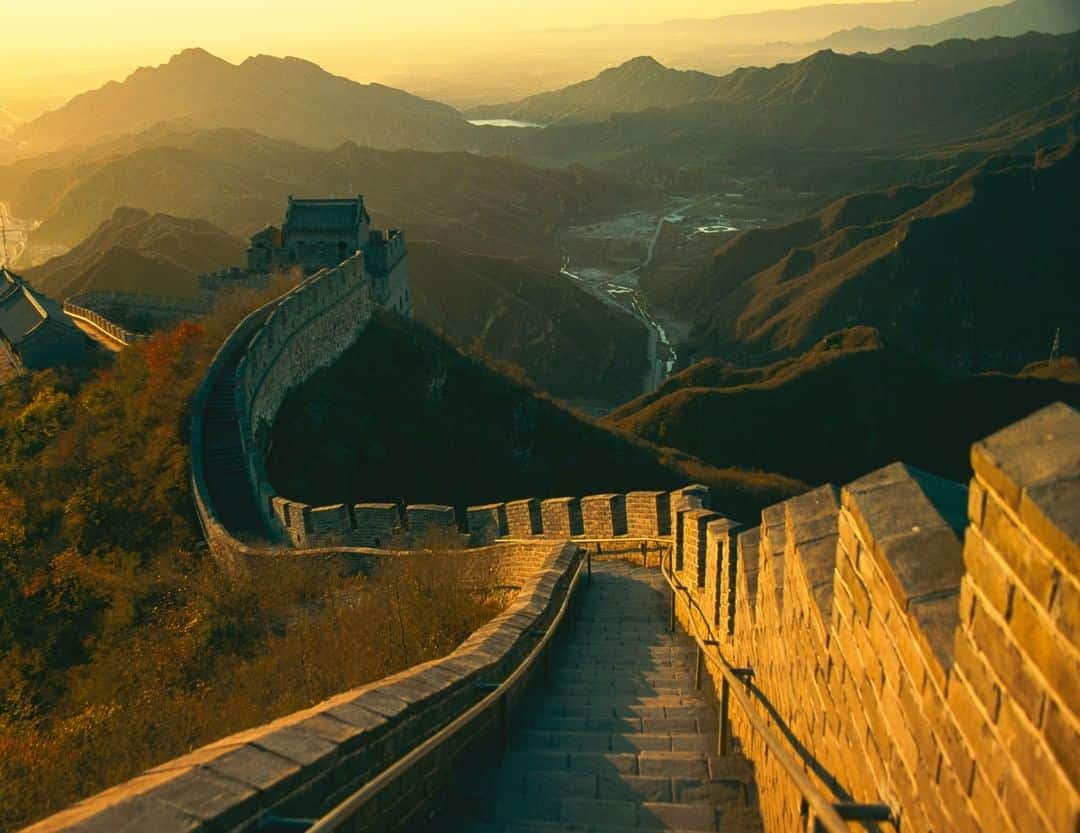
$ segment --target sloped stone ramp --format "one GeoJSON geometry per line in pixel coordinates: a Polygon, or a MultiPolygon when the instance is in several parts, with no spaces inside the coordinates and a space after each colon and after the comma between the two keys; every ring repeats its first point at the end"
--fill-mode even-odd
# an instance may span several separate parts
{"type": "Polygon", "coordinates": [[[522,722],[510,737],[506,753],[497,764],[479,767],[465,785],[456,823],[445,828],[463,833],[538,833],[555,830],[619,833],[635,830],[754,832],[762,829],[751,765],[742,755],[717,756],[717,715],[712,701],[695,687],[695,648],[688,635],[668,633],[668,588],[659,570],[642,568],[623,561],[596,561],[593,576],[559,645],[549,682],[524,705],[522,722]]]}

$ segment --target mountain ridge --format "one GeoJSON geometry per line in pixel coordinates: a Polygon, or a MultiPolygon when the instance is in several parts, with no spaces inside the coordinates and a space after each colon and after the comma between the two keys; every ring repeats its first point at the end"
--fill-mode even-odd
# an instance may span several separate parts
{"type": "Polygon", "coordinates": [[[64,105],[16,128],[14,136],[43,151],[69,146],[73,135],[84,145],[144,129],[163,121],[178,121],[202,128],[233,127],[250,128],[269,136],[308,145],[330,147],[352,140],[377,147],[409,147],[436,150],[462,146],[474,129],[453,108],[384,85],[362,84],[331,73],[302,58],[255,55],[235,65],[200,48],[187,48],[158,66],[138,68],[125,78],[79,94],[64,105]]]}

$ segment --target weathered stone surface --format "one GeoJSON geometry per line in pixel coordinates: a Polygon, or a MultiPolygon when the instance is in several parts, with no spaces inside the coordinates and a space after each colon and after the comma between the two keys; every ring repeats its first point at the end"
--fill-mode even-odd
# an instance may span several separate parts
{"type": "Polygon", "coordinates": [[[1062,403],[1055,403],[975,444],[972,448],[972,464],[977,475],[1000,495],[1012,509],[1019,510],[1022,491],[1041,485],[1080,476],[1080,412],[1062,403]]]}

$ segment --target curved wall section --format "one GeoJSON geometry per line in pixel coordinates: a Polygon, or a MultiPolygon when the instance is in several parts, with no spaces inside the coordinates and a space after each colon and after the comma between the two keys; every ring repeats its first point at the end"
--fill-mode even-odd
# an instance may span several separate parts
{"type": "Polygon", "coordinates": [[[365,274],[363,255],[357,254],[337,267],[317,273],[278,301],[260,328],[254,333],[236,369],[236,405],[245,464],[263,521],[275,539],[281,534],[270,508],[274,493],[266,474],[264,461],[274,418],[289,391],[338,358],[355,340],[371,319],[376,307],[376,282],[365,274]]]}
{"type": "Polygon", "coordinates": [[[266,475],[264,460],[272,422],[288,391],[337,359],[366,327],[377,307],[407,294],[406,258],[400,256],[386,274],[371,275],[365,268],[364,254],[358,253],[335,268],[321,270],[290,291],[249,315],[227,338],[211,363],[193,401],[191,432],[192,476],[196,507],[211,550],[224,556],[250,552],[247,542],[260,547],[282,540],[283,529],[272,509],[275,495],[266,475]]]}

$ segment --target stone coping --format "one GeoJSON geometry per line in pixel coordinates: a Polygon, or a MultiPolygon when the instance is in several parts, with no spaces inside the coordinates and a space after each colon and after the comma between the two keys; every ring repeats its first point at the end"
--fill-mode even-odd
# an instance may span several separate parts
{"type": "Polygon", "coordinates": [[[470,707],[485,694],[479,683],[497,683],[506,678],[535,644],[531,631],[553,618],[578,559],[576,545],[552,543],[541,568],[526,582],[507,610],[477,630],[451,654],[344,693],[270,723],[238,733],[157,766],[131,780],[89,798],[26,829],[25,833],[149,830],[162,833],[246,830],[265,813],[307,818],[321,814],[470,707]]]}

